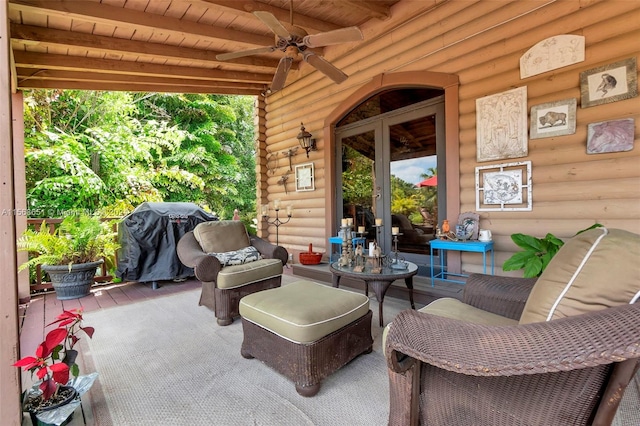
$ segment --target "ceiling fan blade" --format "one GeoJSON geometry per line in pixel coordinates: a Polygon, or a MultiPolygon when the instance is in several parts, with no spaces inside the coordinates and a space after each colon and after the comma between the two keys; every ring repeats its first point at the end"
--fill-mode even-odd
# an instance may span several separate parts
{"type": "Polygon", "coordinates": [[[256,11],[252,13],[272,30],[275,34],[282,38],[287,39],[291,38],[290,34],[277,18],[269,12],[261,11],[256,11]]]}
{"type": "Polygon", "coordinates": [[[346,74],[327,61],[323,58],[311,52],[303,52],[303,59],[335,82],[335,83],[339,84],[346,80],[348,77],[346,74]]]}
{"type": "Polygon", "coordinates": [[[286,56],[281,58],[279,63],[270,88],[272,92],[278,91],[284,87],[288,73],[291,67],[293,62],[293,57],[286,56]]]}
{"type": "Polygon", "coordinates": [[[347,42],[363,40],[363,35],[360,29],[354,26],[316,34],[308,35],[303,38],[303,44],[311,48],[332,45],[347,42]]]}
{"type": "Polygon", "coordinates": [[[258,54],[274,52],[278,48],[274,46],[267,46],[269,47],[264,47],[245,50],[241,51],[224,53],[216,55],[216,59],[220,61],[224,61],[237,58],[258,54]]]}

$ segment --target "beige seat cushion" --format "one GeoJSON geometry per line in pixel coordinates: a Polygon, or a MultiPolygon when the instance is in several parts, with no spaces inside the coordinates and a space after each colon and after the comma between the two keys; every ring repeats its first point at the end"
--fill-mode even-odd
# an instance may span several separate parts
{"type": "Polygon", "coordinates": [[[535,284],[529,297],[520,320],[521,324],[546,321],[631,303],[640,292],[640,235],[617,229],[597,228],[577,235],[565,243],[554,257],[535,284]]]}
{"type": "Polygon", "coordinates": [[[369,298],[364,295],[308,281],[299,281],[279,288],[266,290],[251,294],[242,298],[239,305],[240,314],[244,319],[252,322],[288,340],[298,343],[312,343],[366,315],[369,310],[369,298]]]}
{"type": "Polygon", "coordinates": [[[198,224],[194,229],[194,236],[199,243],[205,253],[221,253],[233,251],[245,248],[250,246],[249,238],[243,222],[239,221],[209,221],[198,224]]]}
{"type": "Polygon", "coordinates": [[[221,289],[229,289],[239,287],[269,278],[281,275],[283,271],[283,265],[281,259],[261,259],[256,261],[238,265],[230,265],[222,268],[218,274],[217,281],[217,287],[221,289]]]}
{"type": "MultiPolygon", "coordinates": [[[[493,326],[504,326],[517,325],[518,321],[485,311],[462,302],[457,299],[444,297],[437,299],[417,311],[448,318],[456,319],[472,323],[493,326]]],[[[387,334],[392,323],[389,323],[383,331],[382,343],[383,351],[385,351],[385,345],[387,334]]]]}
{"type": "Polygon", "coordinates": [[[448,318],[456,319],[472,323],[491,326],[500,326],[517,325],[518,321],[495,314],[472,306],[464,303],[457,299],[444,297],[437,299],[417,311],[448,318]]]}

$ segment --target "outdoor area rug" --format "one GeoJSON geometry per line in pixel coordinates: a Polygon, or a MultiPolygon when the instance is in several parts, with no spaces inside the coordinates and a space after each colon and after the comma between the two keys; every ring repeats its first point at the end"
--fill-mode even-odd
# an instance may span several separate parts
{"type": "MultiPolygon", "coordinates": [[[[372,296],[374,351],[369,354],[363,354],[324,380],[319,393],[308,399],[297,394],[293,383],[258,360],[243,358],[240,354],[243,333],[240,319],[225,327],[218,326],[212,311],[198,305],[200,291],[196,290],[86,313],[83,323],[96,329],[93,339],[83,339],[83,344],[99,376],[98,392],[92,395],[95,423],[99,425],[305,425],[385,425],[388,419],[389,401],[387,370],[381,347],[382,328],[378,327],[378,304],[372,296]]],[[[409,308],[408,301],[387,298],[384,305],[385,321],[390,321],[400,310],[409,308]]],[[[299,279],[294,277],[283,276],[283,285],[299,279]]]]}

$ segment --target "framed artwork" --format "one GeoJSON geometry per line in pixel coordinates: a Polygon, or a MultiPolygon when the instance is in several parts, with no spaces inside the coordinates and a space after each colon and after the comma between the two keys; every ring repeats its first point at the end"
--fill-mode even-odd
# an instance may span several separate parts
{"type": "Polygon", "coordinates": [[[534,139],[574,134],[576,130],[576,118],[577,100],[574,98],[537,105],[531,107],[530,122],[530,139],[534,139]]]}
{"type": "Polygon", "coordinates": [[[633,149],[634,143],[635,122],[633,118],[614,120],[588,124],[587,145],[587,154],[618,152],[629,151],[633,149]]]}
{"type": "Polygon", "coordinates": [[[584,61],[585,57],[585,37],[578,35],[568,35],[564,34],[550,37],[539,42],[528,50],[520,59],[520,78],[522,79],[543,73],[549,71],[584,61]]]}
{"type": "Polygon", "coordinates": [[[475,175],[476,183],[476,211],[532,211],[532,203],[531,161],[520,162],[476,167],[475,175]]]}
{"type": "Polygon", "coordinates": [[[308,163],[304,164],[295,166],[295,171],[296,191],[311,191],[315,190],[314,173],[314,168],[313,163],[308,163]]]}
{"type": "Polygon", "coordinates": [[[476,106],[477,162],[523,157],[528,155],[527,120],[527,87],[521,87],[515,89],[477,99],[476,106]]]}
{"type": "Polygon", "coordinates": [[[618,101],[635,97],[638,95],[637,79],[637,69],[636,58],[632,57],[624,60],[589,70],[580,73],[581,107],[584,108],[618,101]]]}
{"type": "Polygon", "coordinates": [[[456,228],[456,236],[461,239],[465,240],[469,239],[474,240],[478,240],[479,226],[479,215],[474,212],[465,212],[460,214],[458,218],[458,222],[456,228]],[[458,233],[459,230],[462,233],[458,233]]]}

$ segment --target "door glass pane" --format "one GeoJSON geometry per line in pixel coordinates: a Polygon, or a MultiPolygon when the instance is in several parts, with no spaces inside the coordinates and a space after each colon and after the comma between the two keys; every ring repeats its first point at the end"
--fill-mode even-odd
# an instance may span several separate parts
{"type": "Polygon", "coordinates": [[[406,253],[419,254],[429,254],[429,247],[428,242],[435,237],[434,233],[437,222],[437,166],[436,143],[436,115],[432,115],[389,126],[390,144],[391,203],[390,208],[393,227],[398,227],[401,234],[398,238],[398,251],[406,253]]]}
{"type": "Polygon", "coordinates": [[[357,135],[342,138],[342,182],[343,218],[353,218],[355,232],[361,226],[365,226],[367,240],[372,241],[375,237],[375,231],[374,227],[376,214],[374,187],[375,189],[375,175],[374,171],[375,161],[375,131],[371,130],[357,135]]]}

